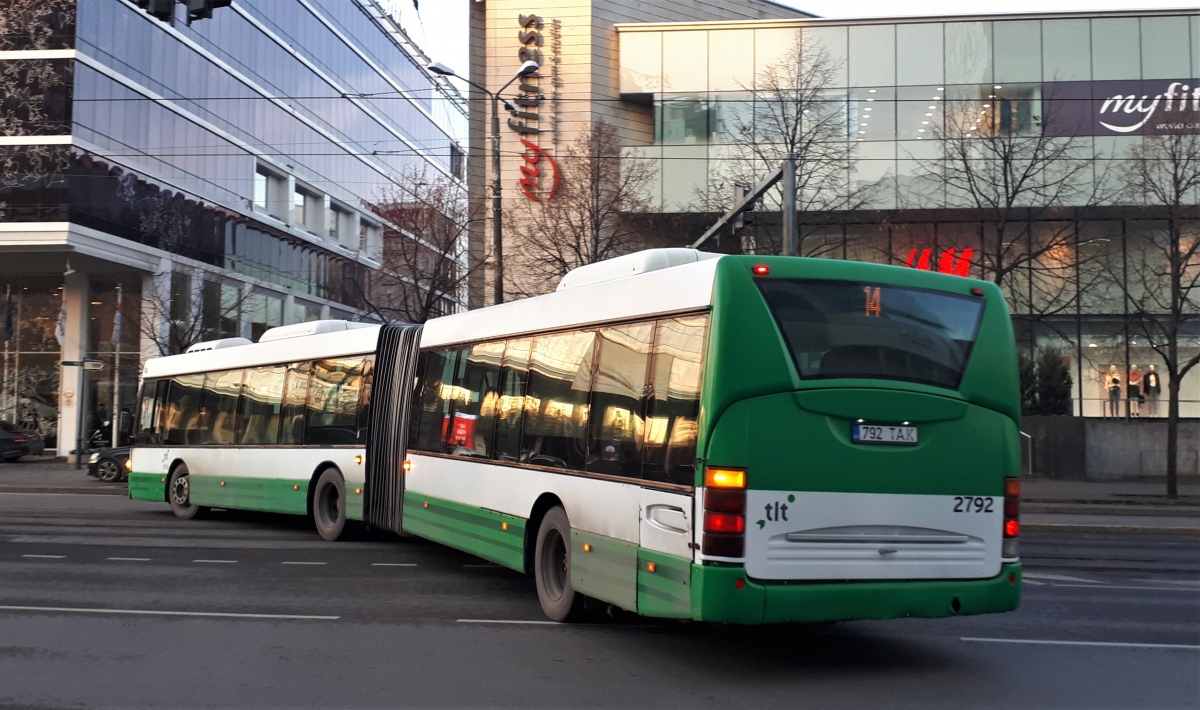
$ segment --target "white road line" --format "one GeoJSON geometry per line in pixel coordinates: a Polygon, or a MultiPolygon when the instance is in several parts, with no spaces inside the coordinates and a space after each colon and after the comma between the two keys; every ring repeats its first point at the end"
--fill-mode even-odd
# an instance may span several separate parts
{"type": "Polygon", "coordinates": [[[1147,590],[1164,591],[1187,592],[1200,592],[1200,589],[1183,587],[1162,587],[1140,586],[1107,585],[1087,584],[1055,584],[1055,588],[1078,588],[1128,590],[1147,590]]]}
{"type": "Polygon", "coordinates": [[[226,560],[204,559],[195,559],[191,562],[196,563],[201,563],[224,564],[234,564],[238,561],[234,560],[226,560]]]}
{"type": "Polygon", "coordinates": [[[1031,579],[1068,582],[1075,582],[1095,584],[1106,584],[1106,582],[1072,576],[1046,573],[1030,572],[1025,571],[1022,575],[1022,579],[1031,579]]]}
{"type": "Polygon", "coordinates": [[[324,562],[303,561],[284,561],[280,563],[283,565],[324,565],[328,563],[324,562]]]}
{"type": "Polygon", "coordinates": [[[560,622],[556,622],[545,620],[507,620],[485,619],[457,619],[456,622],[466,624],[486,624],[509,625],[550,625],[554,626],[561,625],[560,622]]]}
{"type": "Polygon", "coordinates": [[[415,563],[371,563],[371,566],[388,567],[412,567],[419,566],[415,563]]]}
{"type": "Polygon", "coordinates": [[[1184,644],[1167,644],[1120,642],[1098,642],[1054,640],[1016,639],[965,637],[960,637],[960,641],[969,642],[1002,643],[1019,644],[1076,646],[1097,647],[1138,648],[1153,648],[1191,650],[1200,650],[1200,645],[1184,644]]]}
{"type": "Polygon", "coordinates": [[[1025,578],[1022,579],[1022,584],[1032,585],[1037,586],[1043,586],[1047,584],[1046,582],[1041,582],[1035,581],[1025,578]]]}
{"type": "Polygon", "coordinates": [[[19,606],[6,606],[0,606],[0,611],[24,611],[43,612],[133,615],[170,616],[225,618],[272,619],[289,620],[338,620],[341,616],[242,613],[171,611],[117,609],[77,608],[55,607],[19,606]]]}
{"type": "Polygon", "coordinates": [[[1200,580],[1180,580],[1158,579],[1138,579],[1133,581],[1150,584],[1172,584],[1185,585],[1200,586],[1200,580]]]}
{"type": "Polygon", "coordinates": [[[134,557],[108,557],[107,560],[110,561],[128,561],[137,562],[150,561],[152,558],[134,557]]]}
{"type": "Polygon", "coordinates": [[[23,558],[44,559],[63,559],[66,557],[62,555],[54,555],[32,554],[23,554],[22,556],[23,558]]]}

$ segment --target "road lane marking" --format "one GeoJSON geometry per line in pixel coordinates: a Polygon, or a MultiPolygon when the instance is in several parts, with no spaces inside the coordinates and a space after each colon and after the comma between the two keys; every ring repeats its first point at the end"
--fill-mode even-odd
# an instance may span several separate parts
{"type": "Polygon", "coordinates": [[[44,559],[63,559],[66,557],[63,555],[55,555],[33,554],[23,554],[22,556],[23,558],[44,559]]]}
{"type": "Polygon", "coordinates": [[[0,611],[18,611],[104,614],[199,617],[220,618],[272,619],[287,620],[339,620],[341,616],[242,613],[220,612],[159,611],[155,610],[111,609],[54,607],[21,606],[2,605],[0,611]]]}
{"type": "Polygon", "coordinates": [[[1184,587],[1161,587],[1139,586],[1106,585],[1088,584],[1057,584],[1053,587],[1060,588],[1078,588],[1128,590],[1147,590],[1164,591],[1187,592],[1200,592],[1200,589],[1184,587]]]}
{"type": "Polygon", "coordinates": [[[110,561],[125,561],[138,562],[151,561],[151,558],[135,557],[108,557],[107,560],[110,561]]]}
{"type": "Polygon", "coordinates": [[[328,563],[324,562],[303,561],[284,561],[280,563],[283,565],[324,565],[328,563]]]}
{"type": "Polygon", "coordinates": [[[509,625],[551,625],[553,626],[564,625],[559,622],[544,620],[509,620],[487,619],[457,619],[456,622],[466,624],[486,624],[509,625]]]}
{"type": "Polygon", "coordinates": [[[413,567],[418,566],[417,563],[371,563],[371,566],[388,567],[413,567]]]}
{"type": "Polygon", "coordinates": [[[201,563],[224,564],[234,564],[238,561],[234,560],[227,560],[205,559],[194,559],[192,563],[201,563]]]}
{"type": "Polygon", "coordinates": [[[1022,579],[1022,584],[1025,584],[1037,586],[1043,586],[1047,584],[1046,582],[1041,582],[1035,581],[1025,578],[1022,579]]]}
{"type": "Polygon", "coordinates": [[[1075,582],[1095,584],[1108,584],[1105,582],[1072,576],[1055,574],[1032,572],[1024,571],[1022,575],[1023,579],[1031,579],[1067,582],[1075,582]]]}
{"type": "Polygon", "coordinates": [[[966,637],[960,637],[960,641],[969,642],[1000,643],[1040,645],[1052,645],[1098,647],[1175,649],[1188,650],[1200,650],[1200,645],[1184,644],[1167,644],[1123,642],[1099,642],[1055,640],[1017,639],[966,637]]]}

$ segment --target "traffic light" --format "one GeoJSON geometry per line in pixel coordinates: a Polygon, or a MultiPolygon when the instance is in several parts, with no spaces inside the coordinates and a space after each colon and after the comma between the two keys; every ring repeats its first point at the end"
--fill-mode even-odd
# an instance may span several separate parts
{"type": "Polygon", "coordinates": [[[137,4],[149,14],[154,17],[162,21],[171,21],[173,14],[173,7],[176,0],[137,0],[137,4]]]}

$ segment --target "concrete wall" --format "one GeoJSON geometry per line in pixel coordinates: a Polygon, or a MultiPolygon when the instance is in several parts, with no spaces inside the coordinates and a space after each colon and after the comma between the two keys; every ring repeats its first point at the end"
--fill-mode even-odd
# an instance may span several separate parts
{"type": "MultiPolygon", "coordinates": [[[[1163,419],[1144,419],[1122,420],[1069,417],[1024,417],[1021,430],[1034,438],[1033,471],[1035,475],[1064,480],[1112,481],[1157,478],[1166,475],[1166,454],[1167,422],[1163,419]]],[[[1178,470],[1181,479],[1200,479],[1200,420],[1186,420],[1179,423],[1179,447],[1178,470]]]]}

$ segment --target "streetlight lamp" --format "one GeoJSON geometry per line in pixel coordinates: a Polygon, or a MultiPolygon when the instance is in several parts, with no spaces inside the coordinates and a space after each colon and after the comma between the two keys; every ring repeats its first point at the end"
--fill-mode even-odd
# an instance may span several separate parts
{"type": "Polygon", "coordinates": [[[434,62],[426,66],[428,70],[439,75],[457,77],[469,85],[483,92],[492,99],[492,112],[491,116],[492,132],[493,192],[493,218],[492,233],[495,264],[494,300],[498,305],[504,301],[503,286],[503,257],[501,215],[500,125],[499,114],[500,94],[518,79],[524,78],[538,71],[540,65],[535,61],[530,60],[523,63],[515,75],[496,92],[491,92],[485,87],[458,75],[450,68],[440,63],[434,62]]]}

